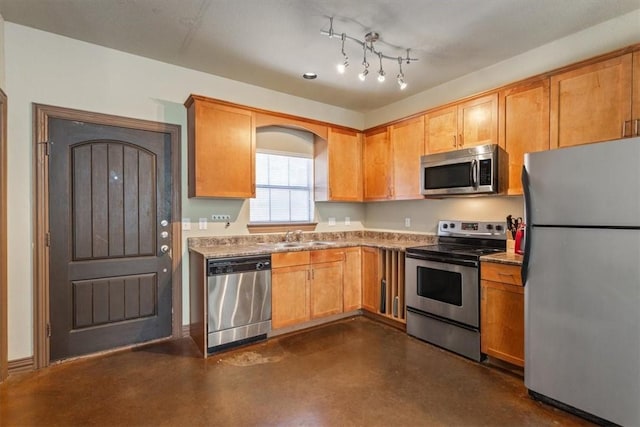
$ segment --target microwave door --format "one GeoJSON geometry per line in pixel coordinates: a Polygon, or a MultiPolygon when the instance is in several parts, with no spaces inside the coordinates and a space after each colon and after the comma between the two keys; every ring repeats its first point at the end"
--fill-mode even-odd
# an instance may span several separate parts
{"type": "Polygon", "coordinates": [[[476,159],[471,160],[442,165],[432,166],[425,165],[423,168],[423,194],[427,195],[432,194],[449,194],[464,193],[477,186],[477,175],[478,171],[476,159]]]}

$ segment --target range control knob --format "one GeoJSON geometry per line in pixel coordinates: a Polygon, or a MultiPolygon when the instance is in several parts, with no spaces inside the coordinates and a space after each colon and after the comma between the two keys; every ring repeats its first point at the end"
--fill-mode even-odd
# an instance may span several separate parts
{"type": "Polygon", "coordinates": [[[450,228],[453,228],[451,229],[455,228],[455,223],[451,223],[449,224],[450,228]]]}
{"type": "Polygon", "coordinates": [[[444,229],[447,229],[448,227],[448,223],[447,225],[446,223],[442,225],[443,230],[444,229]]]}
{"type": "Polygon", "coordinates": [[[487,230],[491,230],[493,229],[493,225],[491,224],[487,224],[486,227],[487,230]]]}
{"type": "Polygon", "coordinates": [[[501,225],[496,225],[495,229],[498,231],[502,231],[503,230],[503,226],[501,225]]]}

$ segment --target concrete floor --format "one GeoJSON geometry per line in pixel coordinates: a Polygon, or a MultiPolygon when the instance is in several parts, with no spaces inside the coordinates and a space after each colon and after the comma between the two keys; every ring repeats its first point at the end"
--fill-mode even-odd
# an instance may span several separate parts
{"type": "Polygon", "coordinates": [[[134,350],[64,363],[35,372],[14,375],[0,385],[0,426],[58,425],[169,426],[242,426],[246,425],[363,426],[531,426],[590,425],[586,421],[528,398],[521,378],[503,370],[470,361],[410,337],[398,330],[362,317],[357,317],[294,335],[286,336],[203,359],[197,356],[193,342],[187,339],[156,344],[134,350]]]}

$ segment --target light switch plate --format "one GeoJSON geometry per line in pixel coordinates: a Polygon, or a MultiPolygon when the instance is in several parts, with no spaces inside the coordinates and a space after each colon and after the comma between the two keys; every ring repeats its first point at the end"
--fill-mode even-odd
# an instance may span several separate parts
{"type": "Polygon", "coordinates": [[[190,218],[182,218],[182,230],[185,231],[191,230],[191,222],[190,218]]]}
{"type": "Polygon", "coordinates": [[[345,225],[347,226],[351,224],[350,217],[346,216],[348,217],[345,217],[344,224],[345,225]]]}
{"type": "Polygon", "coordinates": [[[328,225],[330,226],[334,226],[336,225],[336,221],[335,217],[329,217],[328,220],[328,225]]]}
{"type": "Polygon", "coordinates": [[[202,230],[206,230],[207,228],[208,223],[207,218],[199,218],[199,229],[202,230]]]}
{"type": "Polygon", "coordinates": [[[411,228],[411,218],[409,217],[405,217],[405,227],[409,228],[410,226],[411,228]]]}

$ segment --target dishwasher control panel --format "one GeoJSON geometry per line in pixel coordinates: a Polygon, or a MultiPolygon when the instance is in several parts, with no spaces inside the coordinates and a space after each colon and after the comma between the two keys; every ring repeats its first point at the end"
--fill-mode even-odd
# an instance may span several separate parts
{"type": "Polygon", "coordinates": [[[213,276],[218,275],[239,273],[255,271],[271,270],[271,256],[260,255],[260,256],[229,258],[225,258],[207,259],[207,276],[213,276]]]}

